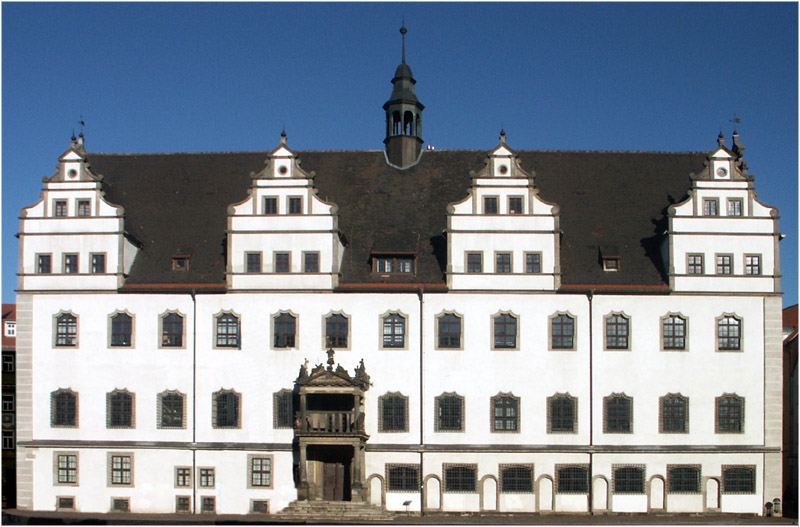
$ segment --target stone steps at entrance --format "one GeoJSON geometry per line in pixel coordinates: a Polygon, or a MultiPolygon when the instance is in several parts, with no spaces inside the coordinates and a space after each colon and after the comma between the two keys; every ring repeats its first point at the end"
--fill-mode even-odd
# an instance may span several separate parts
{"type": "Polygon", "coordinates": [[[277,519],[290,522],[303,522],[316,523],[323,522],[368,523],[391,522],[396,518],[393,513],[364,502],[328,501],[316,500],[312,501],[293,501],[287,507],[272,516],[277,519]]]}

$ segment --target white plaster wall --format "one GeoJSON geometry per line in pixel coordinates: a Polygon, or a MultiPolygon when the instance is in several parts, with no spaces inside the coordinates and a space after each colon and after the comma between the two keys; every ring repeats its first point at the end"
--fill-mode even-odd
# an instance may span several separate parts
{"type": "Polygon", "coordinates": [[[595,444],[608,445],[704,444],[709,445],[750,445],[763,443],[763,300],[757,297],[672,295],[668,296],[598,296],[593,300],[593,333],[594,345],[593,370],[595,444]],[[658,429],[658,399],[668,393],[680,393],[689,398],[690,425],[688,434],[659,434],[658,429]],[[734,392],[745,398],[745,434],[714,434],[715,397],[734,392]],[[633,398],[633,434],[603,434],[603,397],[622,392],[633,398]],[[670,312],[679,313],[688,319],[688,351],[660,351],[660,318],[670,312]],[[622,312],[630,317],[631,351],[604,351],[604,317],[612,312],[622,312]],[[742,318],[742,352],[716,352],[716,318],[724,313],[733,313],[742,318]]]}

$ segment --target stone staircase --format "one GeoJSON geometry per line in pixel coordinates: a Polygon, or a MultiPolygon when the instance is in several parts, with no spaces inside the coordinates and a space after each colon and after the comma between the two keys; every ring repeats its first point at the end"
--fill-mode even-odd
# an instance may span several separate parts
{"type": "Polygon", "coordinates": [[[327,501],[298,501],[290,502],[286,508],[274,514],[273,518],[282,522],[293,523],[333,523],[356,524],[390,523],[395,519],[395,514],[365,502],[327,501]]]}

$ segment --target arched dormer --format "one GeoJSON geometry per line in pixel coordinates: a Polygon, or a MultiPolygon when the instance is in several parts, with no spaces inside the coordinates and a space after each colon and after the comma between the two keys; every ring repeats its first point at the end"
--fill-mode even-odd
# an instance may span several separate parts
{"type": "Polygon", "coordinates": [[[251,174],[252,182],[246,200],[228,207],[227,267],[226,271],[228,288],[234,290],[332,290],[337,284],[344,248],[338,233],[337,205],[320,200],[313,184],[314,174],[303,171],[296,153],[287,146],[287,138],[284,131],[278,147],[271,152],[265,161],[265,168],[260,172],[251,174]]]}
{"type": "Polygon", "coordinates": [[[560,286],[559,225],[559,207],[539,198],[533,176],[521,168],[518,156],[506,143],[506,132],[501,132],[499,145],[488,153],[485,167],[477,173],[471,172],[472,184],[466,199],[448,206],[448,227],[446,233],[448,244],[447,284],[451,290],[555,290],[560,286]]]}

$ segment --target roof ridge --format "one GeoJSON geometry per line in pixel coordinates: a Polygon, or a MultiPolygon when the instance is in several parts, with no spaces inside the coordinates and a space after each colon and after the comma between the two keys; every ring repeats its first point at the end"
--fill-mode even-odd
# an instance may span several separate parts
{"type": "MultiPolygon", "coordinates": [[[[591,154],[605,153],[612,154],[673,154],[695,155],[708,154],[708,151],[681,151],[659,150],[572,150],[550,149],[512,149],[517,153],[523,152],[544,153],[591,154]]],[[[273,150],[246,150],[240,151],[232,150],[230,151],[200,151],[156,152],[87,152],[87,156],[96,155],[135,156],[180,155],[219,155],[242,154],[262,154],[269,155],[273,150]]],[[[371,153],[384,152],[380,149],[367,149],[363,150],[345,149],[299,149],[295,152],[316,153],[371,153]]],[[[492,149],[450,149],[438,148],[424,151],[426,153],[451,152],[480,152],[489,153],[492,149]]]]}

